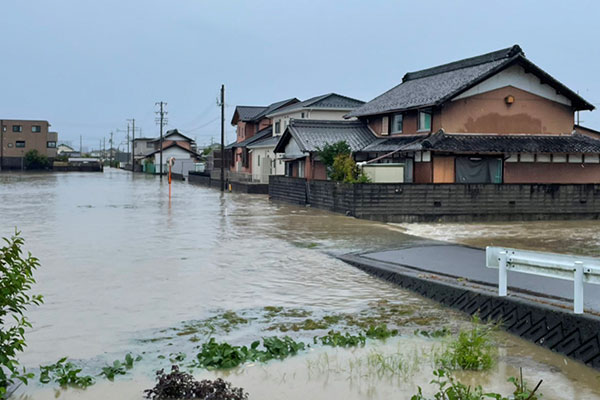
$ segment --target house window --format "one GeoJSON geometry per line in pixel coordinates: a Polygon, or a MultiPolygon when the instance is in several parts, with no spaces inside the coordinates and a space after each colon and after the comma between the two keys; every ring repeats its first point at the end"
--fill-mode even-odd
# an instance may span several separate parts
{"type": "Polygon", "coordinates": [[[399,113],[393,115],[391,121],[392,121],[391,132],[392,134],[397,133],[402,133],[403,125],[403,114],[399,113]]]}
{"type": "Polygon", "coordinates": [[[419,111],[418,127],[418,131],[430,131],[431,129],[431,113],[427,111],[419,111]]]}
{"type": "Polygon", "coordinates": [[[257,158],[257,166],[260,166],[260,155],[258,155],[257,158]]]}
{"type": "Polygon", "coordinates": [[[22,132],[22,126],[20,125],[13,125],[12,127],[12,131],[15,132],[22,132]]]}
{"type": "Polygon", "coordinates": [[[280,133],[280,121],[277,121],[275,124],[275,133],[278,133],[276,134],[280,133]]]}
{"type": "Polygon", "coordinates": [[[299,161],[298,164],[298,177],[303,178],[305,177],[305,162],[303,161],[299,161]]]}
{"type": "Polygon", "coordinates": [[[305,114],[303,111],[301,114],[301,118],[305,118],[305,114]]]}
{"type": "Polygon", "coordinates": [[[47,141],[47,148],[56,148],[56,141],[47,141]]]}
{"type": "Polygon", "coordinates": [[[154,148],[154,144],[151,142],[147,142],[146,145],[147,148],[154,148]]]}
{"type": "Polygon", "coordinates": [[[18,148],[24,148],[25,146],[25,141],[16,141],[15,143],[15,147],[18,148]]]}
{"type": "Polygon", "coordinates": [[[41,126],[39,125],[33,125],[32,127],[32,131],[33,133],[37,133],[41,132],[41,126]]]}

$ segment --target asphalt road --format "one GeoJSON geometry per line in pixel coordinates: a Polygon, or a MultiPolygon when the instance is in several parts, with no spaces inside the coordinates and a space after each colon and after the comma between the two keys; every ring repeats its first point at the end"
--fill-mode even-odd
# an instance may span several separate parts
{"type": "MultiPolygon", "coordinates": [[[[460,245],[426,245],[401,249],[361,254],[361,257],[424,271],[457,278],[464,278],[470,281],[498,288],[498,270],[486,268],[485,251],[460,245]]],[[[558,298],[572,303],[573,295],[573,282],[510,271],[508,275],[508,290],[519,291],[544,299],[558,298]]],[[[600,312],[600,285],[584,283],[584,302],[585,308],[600,312]]]]}

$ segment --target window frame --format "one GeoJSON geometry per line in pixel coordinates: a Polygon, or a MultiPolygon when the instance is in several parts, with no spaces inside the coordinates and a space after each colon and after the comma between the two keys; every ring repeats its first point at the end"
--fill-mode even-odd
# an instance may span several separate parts
{"type": "Polygon", "coordinates": [[[389,131],[390,134],[399,134],[403,132],[403,113],[395,113],[391,115],[390,122],[391,125],[389,131]],[[396,130],[397,126],[396,122],[396,118],[399,116],[401,119],[401,123],[402,125],[400,130],[396,130]]]}
{"type": "Polygon", "coordinates": [[[275,133],[277,134],[281,133],[281,120],[279,120],[275,122],[275,133]]]}
{"type": "Polygon", "coordinates": [[[47,141],[47,148],[56,148],[57,146],[57,142],[55,141],[47,141]],[[54,143],[54,145],[52,146],[50,146],[50,143],[54,143]]]}
{"type": "Polygon", "coordinates": [[[42,129],[41,125],[32,125],[31,128],[32,133],[41,133],[42,129]]]}
{"type": "Polygon", "coordinates": [[[431,132],[432,120],[432,114],[431,110],[420,110],[418,111],[417,120],[417,132],[431,132]],[[429,127],[424,129],[421,125],[421,114],[425,114],[429,115],[429,127]]]}
{"type": "Polygon", "coordinates": [[[25,140],[21,140],[19,141],[15,141],[15,148],[25,148],[26,146],[26,142],[25,140]],[[22,143],[22,146],[18,144],[22,143]]]}
{"type": "Polygon", "coordinates": [[[17,133],[21,133],[22,131],[22,125],[12,125],[12,132],[17,133]]]}

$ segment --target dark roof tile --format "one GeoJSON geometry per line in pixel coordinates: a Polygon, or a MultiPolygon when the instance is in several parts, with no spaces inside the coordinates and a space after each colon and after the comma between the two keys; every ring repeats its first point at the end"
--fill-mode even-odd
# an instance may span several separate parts
{"type": "Polygon", "coordinates": [[[331,144],[343,141],[347,143],[353,152],[360,151],[375,140],[375,136],[365,123],[358,121],[332,121],[300,119],[292,119],[282,137],[276,147],[275,152],[285,152],[285,146],[291,137],[297,142],[301,151],[306,152],[311,152],[316,151],[327,144],[331,144]]]}

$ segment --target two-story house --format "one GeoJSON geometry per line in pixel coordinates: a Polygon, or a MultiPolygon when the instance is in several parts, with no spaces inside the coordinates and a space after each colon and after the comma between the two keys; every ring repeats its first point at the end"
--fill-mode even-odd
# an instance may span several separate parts
{"type": "MultiPolygon", "coordinates": [[[[191,160],[195,161],[199,160],[199,156],[196,151],[194,140],[183,134],[175,128],[166,132],[162,140],[162,160],[163,164],[162,173],[166,173],[168,169],[167,163],[170,158],[177,160],[191,160]]],[[[161,138],[150,139],[146,138],[142,138],[134,140],[134,152],[136,160],[136,167],[140,170],[152,173],[161,173],[160,165],[161,147],[161,138]],[[153,166],[151,169],[146,170],[142,160],[153,166]]]]}
{"type": "Polygon", "coordinates": [[[0,169],[22,169],[24,165],[23,161],[26,154],[32,150],[36,150],[39,154],[47,156],[51,162],[57,155],[57,147],[58,133],[49,131],[50,125],[46,120],[12,120],[2,119],[0,122],[0,169]]]}
{"type": "Polygon", "coordinates": [[[252,169],[252,180],[268,184],[268,175],[285,175],[285,165],[282,157],[277,157],[274,151],[281,136],[291,122],[295,120],[344,120],[344,116],[350,111],[364,104],[363,101],[333,93],[328,93],[286,106],[267,113],[267,117],[273,121],[272,134],[255,141],[247,146],[251,153],[252,165],[256,167],[252,169]]]}
{"type": "MultiPolygon", "coordinates": [[[[401,166],[396,182],[434,183],[600,183],[600,141],[594,138],[594,130],[574,125],[574,113],[581,110],[593,110],[594,106],[526,58],[519,45],[502,50],[406,74],[400,84],[347,114],[347,118],[358,118],[361,125],[373,134],[369,144],[354,146],[355,159],[372,167],[389,163],[401,166]]],[[[288,131],[286,142],[281,142],[276,151],[286,154],[292,151],[291,139],[300,142],[316,128],[299,126],[288,131]]],[[[321,128],[319,140],[331,142],[342,134],[353,121],[321,128]]],[[[308,155],[311,150],[307,148],[302,154],[308,155]]]]}
{"type": "Polygon", "coordinates": [[[236,126],[236,141],[224,147],[226,151],[225,158],[229,160],[230,176],[233,180],[252,181],[252,160],[247,146],[252,143],[263,138],[272,136],[272,120],[266,115],[280,108],[299,102],[297,98],[292,98],[273,103],[267,106],[236,106],[230,125],[236,126]]]}

